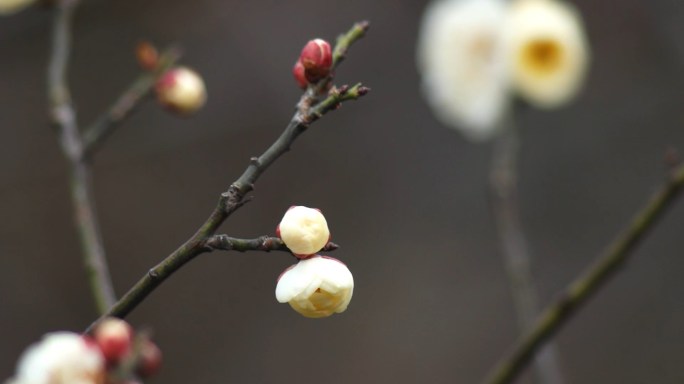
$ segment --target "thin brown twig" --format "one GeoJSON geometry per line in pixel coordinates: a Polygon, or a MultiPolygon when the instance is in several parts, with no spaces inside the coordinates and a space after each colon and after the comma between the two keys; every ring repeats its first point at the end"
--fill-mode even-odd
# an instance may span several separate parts
{"type": "MultiPolygon", "coordinates": [[[[242,175],[229,187],[227,191],[221,194],[217,205],[209,217],[201,226],[194,235],[158,264],[150,270],[117,302],[102,316],[91,327],[103,318],[110,316],[123,318],[135,308],[164,281],[180,268],[200,254],[209,252],[206,241],[213,236],[218,228],[231,214],[242,206],[246,201],[247,194],[253,189],[254,184],[263,172],[267,170],[270,165],[288,150],[299,135],[308,129],[310,124],[314,122],[327,113],[338,108],[344,102],[357,99],[368,93],[369,89],[359,83],[351,87],[344,86],[339,88],[333,87],[328,93],[327,97],[317,103],[301,108],[302,100],[309,97],[307,91],[301,98],[295,113],[287,126],[280,136],[261,156],[252,158],[242,175]]],[[[363,35],[359,33],[357,23],[348,33],[352,38],[342,40],[337,44],[351,44],[363,35]]]]}
{"type": "MultiPolygon", "coordinates": [[[[223,234],[211,236],[205,240],[204,245],[208,251],[218,250],[243,252],[252,251],[262,251],[266,252],[277,251],[292,253],[282,240],[278,237],[262,236],[258,238],[250,239],[244,239],[236,238],[223,234]]],[[[333,242],[329,242],[318,252],[328,252],[336,250],[340,247],[333,242]]]]}
{"type": "MultiPolygon", "coordinates": [[[[512,112],[505,121],[494,147],[490,176],[491,205],[499,234],[502,257],[505,265],[520,331],[525,332],[532,327],[539,310],[538,295],[532,272],[532,260],[520,215],[518,191],[518,164],[520,137],[512,112]]],[[[556,345],[550,342],[535,358],[534,365],[537,382],[544,384],[562,384],[564,380],[560,367],[556,345]]]]}
{"type": "Polygon", "coordinates": [[[155,70],[141,74],[129,87],[114,103],[111,107],[90,126],[84,131],[83,138],[83,158],[90,159],[94,152],[103,145],[107,138],[110,137],[117,127],[131,115],[146,97],[150,95],[157,80],[162,74],[177,63],[181,56],[181,51],[177,48],[172,47],[163,52],[160,57],[159,64],[155,70]]]}
{"type": "Polygon", "coordinates": [[[530,331],[521,337],[511,350],[490,372],[483,383],[498,384],[510,383],[520,374],[537,352],[571,317],[578,309],[602,287],[617,270],[627,262],[631,254],[648,233],[652,230],[681,192],[684,185],[684,166],[680,166],[672,171],[667,181],[635,216],[629,224],[593,263],[571,283],[566,288],[555,301],[545,308],[530,331]]]}
{"type": "Polygon", "coordinates": [[[58,129],[62,150],[71,167],[71,194],[74,206],[76,224],[81,240],[85,264],[88,274],[90,285],[98,310],[101,314],[116,300],[107,264],[93,199],[90,166],[83,159],[83,145],[70,95],[67,79],[68,63],[71,51],[71,35],[73,16],[78,4],[78,0],[63,0],[56,5],[52,35],[53,43],[48,68],[48,94],[52,118],[58,129]]]}

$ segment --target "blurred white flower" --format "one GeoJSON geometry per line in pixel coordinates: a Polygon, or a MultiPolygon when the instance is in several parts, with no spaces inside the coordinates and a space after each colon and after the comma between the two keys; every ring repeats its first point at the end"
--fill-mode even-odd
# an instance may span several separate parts
{"type": "Polygon", "coordinates": [[[330,232],[325,218],[319,210],[310,208],[303,206],[293,206],[284,215],[277,229],[278,235],[295,256],[308,256],[319,252],[328,242],[330,238],[330,232]]]}
{"type": "Polygon", "coordinates": [[[276,299],[282,303],[288,302],[293,309],[305,317],[314,318],[328,317],[334,313],[340,313],[345,311],[352,297],[354,284],[353,277],[346,265],[336,259],[325,256],[316,255],[308,259],[302,260],[284,272],[279,279],[276,288],[276,299]]]}
{"type": "Polygon", "coordinates": [[[0,15],[4,15],[11,14],[17,12],[35,2],[35,0],[0,0],[0,15]]]}
{"type": "Polygon", "coordinates": [[[446,125],[460,129],[470,139],[481,140],[489,138],[497,129],[509,103],[509,79],[505,53],[502,27],[505,23],[507,15],[507,4],[502,0],[438,0],[432,2],[425,11],[419,34],[417,53],[417,63],[421,75],[424,95],[438,118],[446,125]]]}
{"type": "Polygon", "coordinates": [[[584,33],[580,15],[574,7],[564,1],[550,0],[515,0],[511,5],[510,15],[505,27],[508,50],[510,48],[512,82],[517,92],[529,103],[540,108],[549,108],[556,107],[569,101],[577,94],[584,80],[589,59],[588,44],[584,33]]]}
{"type": "Polygon", "coordinates": [[[9,384],[103,384],[105,377],[105,369],[104,360],[99,350],[93,343],[85,340],[81,335],[68,332],[57,332],[45,335],[41,341],[31,346],[24,352],[19,361],[15,378],[9,381],[9,384]]]}

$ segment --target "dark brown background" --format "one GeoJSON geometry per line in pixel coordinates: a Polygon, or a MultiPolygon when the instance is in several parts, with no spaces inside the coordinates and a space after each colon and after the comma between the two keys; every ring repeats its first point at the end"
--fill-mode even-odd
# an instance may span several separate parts
{"type": "MultiPolygon", "coordinates": [[[[344,247],[334,254],[349,264],[356,281],[355,297],[346,313],[324,320],[304,319],[274,299],[275,278],[292,260],[282,254],[209,254],[196,259],[156,291],[129,319],[136,325],[152,326],[167,361],[158,383],[475,383],[516,338],[514,315],[485,194],[491,144],[469,144],[456,132],[438,124],[420,97],[414,61],[416,33],[424,1],[225,1],[221,0],[86,1],[77,15],[75,49],[70,76],[81,122],[91,122],[138,73],[130,51],[140,37],[161,43],[180,42],[187,48],[185,62],[205,75],[210,97],[206,108],[192,119],[176,119],[149,103],[112,138],[96,160],[96,195],[117,291],[121,293],[198,228],[222,192],[243,170],[249,158],[267,147],[288,121],[298,94],[289,70],[304,41],[316,36],[331,38],[360,18],[372,20],[371,34],[357,46],[339,73],[340,82],[363,81],[374,89],[364,101],[350,104],[319,122],[258,182],[254,201],[233,216],[223,229],[234,236],[251,237],[270,233],[291,203],[319,207],[325,212],[336,240],[344,247]]],[[[684,3],[679,0],[578,0],[585,17],[594,55],[588,85],[578,102],[560,111],[531,113],[522,118],[525,139],[521,163],[522,210],[535,260],[534,270],[544,303],[581,271],[658,185],[664,177],[663,155],[667,147],[683,149],[684,3]]],[[[50,329],[82,330],[94,317],[71,217],[65,165],[46,117],[44,70],[48,47],[50,12],[36,8],[0,20],[0,331],[0,377],[10,376],[20,350],[50,329]]],[[[558,335],[564,368],[570,383],[680,383],[684,381],[684,260],[684,204],[678,204],[635,254],[633,261],[558,335]]]]}

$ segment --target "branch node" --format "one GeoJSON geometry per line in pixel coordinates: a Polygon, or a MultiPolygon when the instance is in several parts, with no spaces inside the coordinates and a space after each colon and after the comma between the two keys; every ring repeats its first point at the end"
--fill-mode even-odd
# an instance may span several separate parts
{"type": "Polygon", "coordinates": [[[154,269],[156,268],[153,268],[148,271],[148,276],[153,280],[157,280],[159,277],[159,273],[154,269]]]}

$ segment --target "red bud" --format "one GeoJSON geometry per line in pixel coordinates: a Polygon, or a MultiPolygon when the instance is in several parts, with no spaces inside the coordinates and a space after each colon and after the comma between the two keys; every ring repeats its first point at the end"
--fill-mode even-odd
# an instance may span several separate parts
{"type": "Polygon", "coordinates": [[[155,375],[160,369],[162,361],[162,355],[161,351],[156,344],[149,340],[144,340],[140,352],[140,360],[137,369],[137,373],[143,378],[147,378],[155,375]]]}
{"type": "Polygon", "coordinates": [[[119,362],[130,353],[132,341],[133,331],[129,324],[122,320],[114,318],[110,318],[102,322],[94,331],[94,339],[96,344],[99,348],[106,361],[111,364],[115,364],[119,362]]]}
{"type": "Polygon", "coordinates": [[[299,61],[301,62],[305,70],[304,73],[307,80],[312,83],[315,83],[329,75],[332,65],[332,52],[330,44],[324,40],[320,39],[315,39],[308,42],[304,47],[301,52],[299,61]]]}

